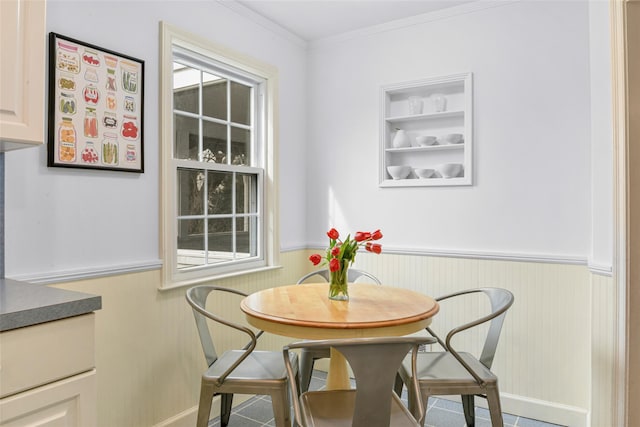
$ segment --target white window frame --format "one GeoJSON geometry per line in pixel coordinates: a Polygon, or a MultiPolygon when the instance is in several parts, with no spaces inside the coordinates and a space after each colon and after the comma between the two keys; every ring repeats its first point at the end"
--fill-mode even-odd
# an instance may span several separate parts
{"type": "MultiPolygon", "coordinates": [[[[161,219],[160,243],[163,260],[161,289],[173,288],[275,268],[279,264],[278,199],[276,172],[277,132],[277,112],[278,74],[276,68],[162,22],[161,28],[160,77],[160,99],[161,183],[160,187],[161,219]],[[231,262],[181,270],[177,268],[177,168],[188,167],[189,161],[174,159],[173,122],[173,53],[176,48],[182,51],[187,51],[262,79],[261,91],[264,115],[256,121],[264,138],[258,148],[260,152],[254,154],[259,161],[258,200],[262,207],[259,213],[261,220],[258,239],[260,243],[259,257],[248,262],[244,261],[231,262]]],[[[207,162],[197,162],[196,169],[207,169],[207,162]]],[[[224,169],[224,165],[217,164],[216,167],[224,169]]],[[[256,167],[247,167],[254,171],[256,167]]]]}

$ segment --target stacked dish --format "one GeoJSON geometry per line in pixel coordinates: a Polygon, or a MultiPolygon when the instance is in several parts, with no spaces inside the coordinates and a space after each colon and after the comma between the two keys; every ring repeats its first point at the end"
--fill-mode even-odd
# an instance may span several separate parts
{"type": "Polygon", "coordinates": [[[437,140],[439,144],[460,144],[464,142],[464,138],[462,134],[456,133],[450,133],[452,134],[447,134],[440,136],[437,140]]]}

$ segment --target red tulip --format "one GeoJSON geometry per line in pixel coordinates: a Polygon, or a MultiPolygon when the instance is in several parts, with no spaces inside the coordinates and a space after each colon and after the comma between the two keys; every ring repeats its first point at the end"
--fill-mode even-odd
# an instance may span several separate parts
{"type": "Polygon", "coordinates": [[[331,239],[335,240],[339,238],[339,232],[334,228],[333,228],[327,232],[328,237],[331,239]]]}
{"type": "Polygon", "coordinates": [[[335,272],[339,270],[340,268],[340,261],[336,258],[334,258],[330,260],[329,264],[329,268],[331,272],[335,272]]]}
{"type": "Polygon", "coordinates": [[[373,240],[378,240],[382,238],[383,236],[380,230],[378,229],[372,233],[371,238],[373,240]]]}
{"type": "Polygon", "coordinates": [[[356,242],[360,242],[371,239],[371,233],[367,232],[362,232],[358,231],[360,232],[356,232],[354,239],[356,242]]]}
{"type": "Polygon", "coordinates": [[[339,255],[340,251],[340,246],[334,246],[336,247],[332,248],[331,253],[332,256],[337,257],[339,255]]]}
{"type": "Polygon", "coordinates": [[[318,254],[314,254],[310,256],[309,259],[314,265],[318,265],[322,260],[322,256],[318,254]]]}
{"type": "Polygon", "coordinates": [[[382,251],[382,247],[380,244],[372,243],[368,242],[365,247],[366,250],[373,253],[380,254],[382,251]]]}

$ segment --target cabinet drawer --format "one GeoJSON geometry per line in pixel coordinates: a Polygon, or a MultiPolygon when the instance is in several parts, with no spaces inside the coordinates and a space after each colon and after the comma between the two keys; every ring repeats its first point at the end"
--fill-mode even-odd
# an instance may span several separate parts
{"type": "Polygon", "coordinates": [[[8,397],[0,400],[0,426],[7,427],[56,427],[60,426],[75,427],[93,427],[97,426],[96,405],[96,371],[92,370],[87,372],[31,390],[8,397]]]}
{"type": "Polygon", "coordinates": [[[84,315],[13,330],[7,331],[0,334],[0,398],[90,370],[95,367],[95,358],[94,354],[95,336],[94,330],[95,314],[91,313],[84,315]]]}

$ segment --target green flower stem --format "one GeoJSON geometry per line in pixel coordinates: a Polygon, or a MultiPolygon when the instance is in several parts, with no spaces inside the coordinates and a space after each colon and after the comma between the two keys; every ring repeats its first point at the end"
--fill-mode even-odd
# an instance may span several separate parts
{"type": "Polygon", "coordinates": [[[348,273],[349,261],[343,260],[340,263],[340,269],[336,271],[330,272],[329,295],[329,299],[342,300],[348,300],[348,273]]]}

